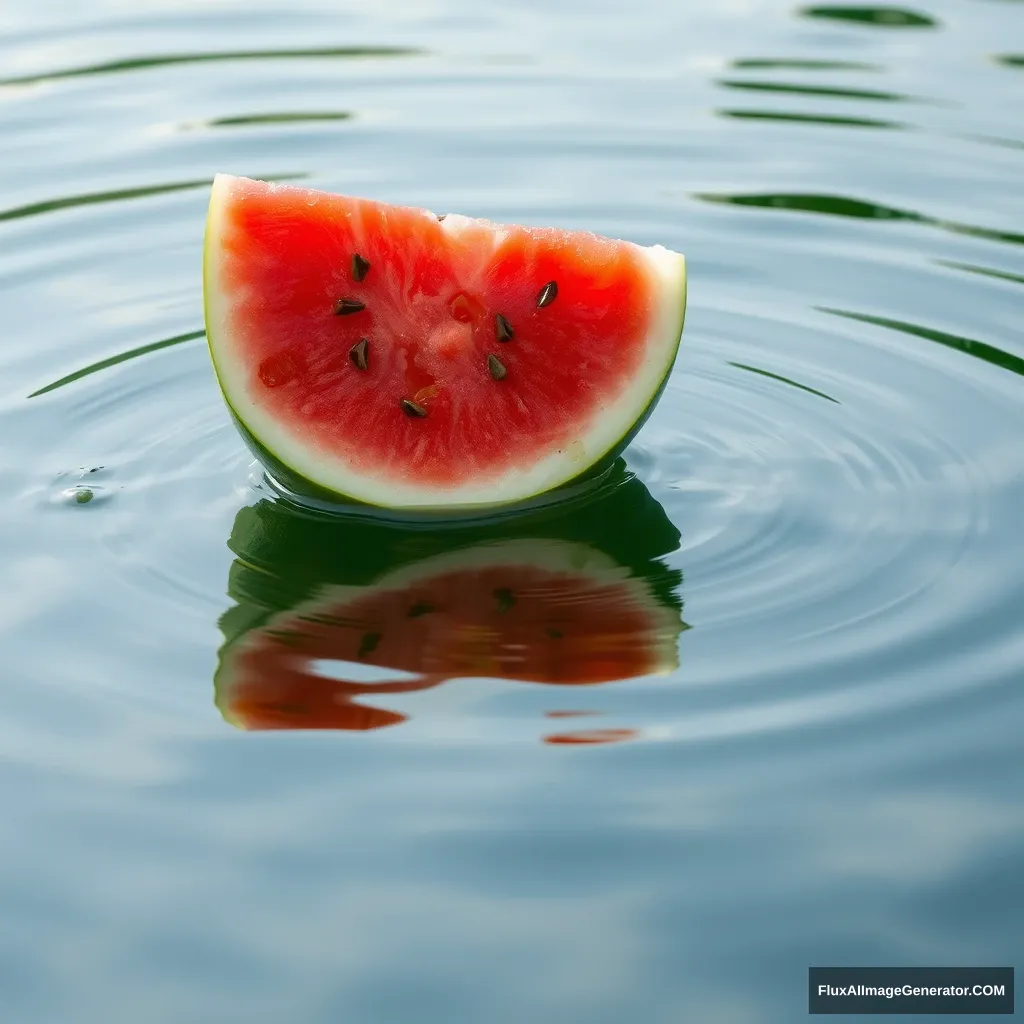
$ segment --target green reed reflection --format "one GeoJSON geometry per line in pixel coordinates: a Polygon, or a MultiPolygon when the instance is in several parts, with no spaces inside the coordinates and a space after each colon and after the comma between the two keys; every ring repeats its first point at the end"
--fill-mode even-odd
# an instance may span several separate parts
{"type": "Polygon", "coordinates": [[[939,228],[955,233],[1011,244],[1024,245],[1024,235],[949,221],[902,209],[848,197],[826,194],[769,193],[762,194],[695,193],[694,197],[706,202],[727,204],[733,206],[791,211],[849,218],[913,222],[939,228]]]}
{"type": "Polygon", "coordinates": [[[309,112],[282,112],[222,117],[202,122],[209,127],[237,127],[257,125],[269,125],[311,122],[329,122],[350,120],[354,115],[350,112],[311,111],[309,112]]]}
{"type": "MultiPolygon", "coordinates": [[[[227,589],[235,604],[219,620],[225,639],[214,681],[216,702],[227,721],[246,729],[374,729],[401,723],[403,714],[377,706],[391,694],[429,689],[461,676],[575,687],[670,671],[678,664],[677,640],[686,625],[681,619],[680,572],[666,567],[663,557],[679,549],[679,533],[640,481],[628,475],[621,459],[601,482],[574,500],[516,516],[449,523],[401,522],[360,513],[321,513],[283,499],[265,499],[238,512],[228,545],[235,554],[227,589]],[[322,664],[332,663],[338,674],[323,675],[322,664]]],[[[593,742],[560,734],[549,742],[593,742]]]]}
{"type": "Polygon", "coordinates": [[[784,376],[750,365],[729,361],[727,365],[783,383],[795,388],[825,399],[836,404],[840,404],[838,400],[821,391],[800,383],[784,376]]]}
{"type": "Polygon", "coordinates": [[[300,59],[332,59],[390,58],[422,55],[425,51],[419,48],[379,46],[375,47],[334,47],[239,51],[230,50],[210,52],[167,54],[125,59],[0,79],[0,86],[34,84],[78,77],[119,73],[185,64],[263,60],[300,59]]]}
{"type": "Polygon", "coordinates": [[[880,65],[856,61],[779,58],[749,58],[733,60],[730,64],[733,69],[790,70],[837,71],[877,71],[882,70],[880,65]]]}
{"type": "Polygon", "coordinates": [[[991,278],[1024,285],[1024,275],[1016,274],[1001,270],[951,260],[937,259],[933,263],[941,266],[991,278]]]}
{"type": "MultiPolygon", "coordinates": [[[[211,178],[161,184],[82,194],[48,200],[0,211],[0,221],[7,221],[79,207],[125,201],[208,187],[213,183],[211,178]]],[[[299,180],[307,176],[304,172],[260,176],[262,180],[273,181],[299,180]]]]}
{"type": "Polygon", "coordinates": [[[77,207],[135,199],[207,187],[211,184],[211,179],[199,179],[188,181],[82,194],[39,202],[5,210],[0,210],[0,221],[12,220],[77,207]]]}
{"type": "Polygon", "coordinates": [[[99,371],[166,348],[172,347],[205,337],[205,330],[198,330],[178,335],[121,352],[77,370],[31,393],[27,397],[36,397],[62,387],[99,371]]]}
{"type": "Polygon", "coordinates": [[[860,127],[886,129],[906,129],[910,126],[900,122],[869,118],[816,114],[796,114],[772,111],[729,109],[719,109],[714,112],[719,116],[737,119],[800,123],[828,126],[860,127]]]}
{"type": "Polygon", "coordinates": [[[831,98],[882,101],[887,102],[910,101],[914,98],[902,94],[877,90],[843,88],[757,81],[750,81],[739,79],[719,79],[717,85],[730,89],[831,98]]]}
{"type": "Polygon", "coordinates": [[[890,6],[854,6],[819,5],[800,8],[798,14],[804,17],[841,21],[887,28],[926,28],[937,27],[940,23],[933,17],[914,10],[890,6]]]}
{"type": "Polygon", "coordinates": [[[994,136],[982,135],[971,133],[967,133],[962,136],[964,139],[988,145],[1019,150],[1024,149],[1024,141],[1014,139],[1002,138],[994,136]]]}
{"type": "Polygon", "coordinates": [[[1013,354],[983,342],[894,319],[826,307],[814,307],[821,312],[886,328],[931,341],[946,347],[952,348],[1017,374],[1024,375],[1024,359],[1013,354]]]}

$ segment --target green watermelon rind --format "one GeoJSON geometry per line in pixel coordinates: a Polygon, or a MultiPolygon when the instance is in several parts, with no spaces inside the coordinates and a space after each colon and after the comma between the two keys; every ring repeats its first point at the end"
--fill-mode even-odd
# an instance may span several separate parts
{"type": "Polygon", "coordinates": [[[502,507],[536,498],[591,479],[605,472],[630,443],[648,420],[667,387],[682,339],[687,301],[687,279],[685,257],[657,246],[643,251],[676,257],[679,278],[673,282],[678,291],[678,303],[674,309],[662,309],[654,333],[671,331],[673,340],[664,346],[663,361],[657,381],[643,408],[616,439],[594,454],[576,471],[571,471],[541,487],[502,493],[500,486],[488,485],[487,489],[494,497],[484,500],[465,500],[449,493],[438,499],[422,501],[396,500],[385,481],[368,481],[363,493],[354,493],[355,489],[342,490],[298,470],[261,440],[231,399],[225,369],[218,360],[217,321],[212,306],[218,292],[214,278],[215,259],[213,249],[218,179],[229,179],[227,175],[218,175],[212,190],[206,226],[203,255],[204,309],[208,347],[216,379],[232,419],[243,439],[258,461],[277,482],[295,494],[329,502],[362,504],[379,508],[468,511],[502,507]]]}

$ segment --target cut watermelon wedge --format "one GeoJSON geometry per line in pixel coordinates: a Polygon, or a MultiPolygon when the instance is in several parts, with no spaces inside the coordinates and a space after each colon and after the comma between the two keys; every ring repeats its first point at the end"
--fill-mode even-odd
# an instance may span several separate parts
{"type": "Polygon", "coordinates": [[[672,368],[682,332],[686,295],[685,258],[659,246],[647,248],[582,232],[505,225],[276,184],[218,174],[213,186],[206,230],[204,284],[207,333],[214,368],[229,408],[247,441],[272,475],[294,491],[394,508],[486,507],[514,503],[551,491],[606,464],[630,441],[654,407],[672,368]]]}

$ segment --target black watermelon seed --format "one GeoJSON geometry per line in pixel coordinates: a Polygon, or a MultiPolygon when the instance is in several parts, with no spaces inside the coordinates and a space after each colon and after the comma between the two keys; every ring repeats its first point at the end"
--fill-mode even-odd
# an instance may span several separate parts
{"type": "Polygon", "coordinates": [[[510,588],[498,588],[493,591],[493,595],[497,601],[499,613],[504,613],[509,611],[516,603],[516,599],[510,588]]]}
{"type": "Polygon", "coordinates": [[[285,629],[283,630],[267,630],[266,634],[285,646],[294,647],[301,645],[305,635],[298,631],[285,629]]]}
{"type": "Polygon", "coordinates": [[[371,268],[370,262],[357,253],[353,253],[351,261],[351,273],[356,282],[362,282],[371,268]]]}
{"type": "Polygon", "coordinates": [[[342,298],[335,303],[334,310],[334,315],[347,315],[359,312],[365,309],[365,303],[355,299],[349,298],[342,298]]]}
{"type": "Polygon", "coordinates": [[[358,370],[365,371],[368,369],[368,340],[362,337],[350,350],[349,357],[358,370]]]}
{"type": "Polygon", "coordinates": [[[557,297],[558,287],[556,282],[553,279],[543,286],[538,295],[536,303],[538,308],[542,308],[550,304],[557,297]]]}
{"type": "Polygon", "coordinates": [[[487,363],[490,374],[494,380],[499,381],[505,378],[507,370],[503,363],[493,354],[488,354],[487,363]]]}
{"type": "Polygon", "coordinates": [[[495,316],[497,341],[502,342],[506,342],[510,340],[514,337],[514,331],[509,321],[500,313],[495,316]]]}
{"type": "Polygon", "coordinates": [[[400,402],[401,407],[406,414],[412,417],[422,418],[427,416],[427,410],[422,406],[410,399],[404,398],[400,402]]]}
{"type": "Polygon", "coordinates": [[[441,215],[437,215],[437,218],[438,222],[443,222],[447,215],[448,214],[439,214],[441,215]]]}
{"type": "Polygon", "coordinates": [[[357,657],[361,660],[366,656],[374,651],[378,645],[382,635],[378,632],[366,632],[362,638],[357,657]]]}
{"type": "Polygon", "coordinates": [[[428,602],[424,601],[420,601],[415,604],[408,610],[407,615],[410,618],[416,618],[434,611],[434,607],[428,602]]]}

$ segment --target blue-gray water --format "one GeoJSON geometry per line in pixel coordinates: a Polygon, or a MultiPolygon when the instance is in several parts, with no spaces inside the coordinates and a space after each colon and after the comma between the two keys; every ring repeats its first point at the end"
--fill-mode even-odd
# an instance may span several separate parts
{"type": "Polygon", "coordinates": [[[0,7],[0,518],[0,808],[0,1018],[15,1024],[535,1021],[782,1024],[804,1017],[809,964],[1022,965],[1024,675],[1024,5],[1014,0],[923,0],[912,9],[737,0],[720,4],[395,2],[15,0],[0,7]],[[320,583],[348,581],[346,526],[307,522],[267,489],[231,424],[212,376],[202,334],[200,254],[208,181],[220,170],[499,219],[580,227],[685,251],[692,275],[684,346],[661,406],[626,455],[634,511],[602,535],[626,537],[615,559],[654,574],[686,623],[674,672],[583,689],[476,678],[365,701],[408,719],[373,731],[239,731],[213,705],[218,648],[261,603],[245,589],[264,579],[267,607],[286,608],[320,583]],[[553,746],[545,737],[604,729],[617,743],[553,746]]]}

